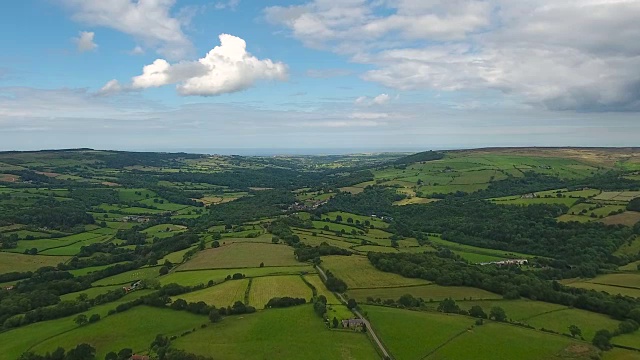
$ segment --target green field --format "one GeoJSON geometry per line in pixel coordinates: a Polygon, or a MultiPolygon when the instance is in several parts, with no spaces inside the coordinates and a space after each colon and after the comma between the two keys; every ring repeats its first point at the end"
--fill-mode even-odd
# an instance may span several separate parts
{"type": "MultiPolygon", "coordinates": [[[[468,310],[475,305],[482,307],[487,314],[492,307],[500,307],[504,309],[508,319],[515,321],[528,322],[527,319],[544,314],[551,314],[568,308],[566,306],[538,301],[534,301],[526,299],[513,300],[509,300],[495,299],[497,300],[465,301],[458,301],[458,304],[461,309],[468,310]]],[[[433,309],[437,308],[437,302],[432,305],[433,309]]]]}
{"type": "Polygon", "coordinates": [[[142,232],[146,234],[151,238],[157,237],[158,238],[163,238],[170,237],[178,233],[186,231],[186,227],[185,226],[170,224],[161,224],[146,229],[142,232]]]}
{"type": "Polygon", "coordinates": [[[314,274],[304,275],[305,280],[311,284],[316,288],[318,296],[322,295],[326,297],[328,304],[340,304],[340,302],[334,294],[326,288],[325,284],[321,280],[319,275],[314,274]]]}
{"type": "Polygon", "coordinates": [[[237,242],[239,243],[227,244],[215,249],[208,249],[200,252],[190,260],[179,267],[180,271],[190,270],[207,269],[237,268],[248,267],[258,267],[262,262],[265,266],[295,266],[300,264],[295,258],[291,247],[284,245],[278,245],[262,243],[249,243],[237,242]]]}
{"type": "Polygon", "coordinates": [[[504,259],[509,259],[518,258],[518,259],[534,257],[534,255],[527,254],[486,248],[483,248],[454,242],[445,240],[438,236],[429,236],[428,241],[434,246],[442,246],[455,251],[459,251],[465,253],[470,253],[504,259]]]}
{"type": "Polygon", "coordinates": [[[368,297],[384,300],[389,299],[396,300],[406,294],[410,294],[417,298],[421,298],[427,301],[439,301],[449,297],[455,300],[488,299],[502,299],[501,295],[496,294],[483,290],[469,287],[443,286],[432,284],[431,285],[409,286],[405,287],[383,288],[359,289],[348,289],[346,294],[350,297],[355,299],[359,302],[365,302],[368,297]]]}
{"type": "Polygon", "coordinates": [[[126,272],[102,279],[97,281],[92,284],[94,286],[100,286],[117,285],[131,283],[138,280],[155,278],[159,276],[159,271],[160,267],[148,267],[146,268],[142,268],[126,272]]]}
{"type": "Polygon", "coordinates": [[[421,359],[439,346],[443,344],[453,337],[471,327],[474,322],[471,318],[438,313],[410,311],[376,306],[364,306],[363,310],[367,313],[373,327],[395,359],[421,359]]]}
{"type": "Polygon", "coordinates": [[[208,317],[195,315],[187,312],[140,306],[126,312],[106,317],[96,323],[78,327],[61,335],[50,338],[35,346],[32,350],[38,353],[43,353],[54,350],[60,346],[67,349],[74,348],[77,344],[86,343],[90,344],[97,349],[96,355],[97,359],[103,359],[107,352],[113,351],[117,352],[124,348],[130,348],[137,352],[147,351],[149,345],[154,339],[157,334],[172,335],[179,335],[185,331],[197,328],[202,324],[208,323],[208,317]],[[139,321],[135,319],[148,319],[145,321],[139,321]]]}
{"type": "Polygon", "coordinates": [[[537,198],[528,198],[514,197],[513,196],[509,197],[492,199],[494,203],[502,205],[522,205],[524,206],[538,204],[552,204],[567,205],[565,206],[570,207],[579,199],[575,198],[565,197],[559,198],[555,197],[547,198],[543,197],[537,198]]]}
{"type": "Polygon", "coordinates": [[[566,337],[554,335],[499,323],[488,323],[482,326],[476,327],[464,333],[430,355],[425,359],[434,360],[475,358],[490,360],[514,359],[525,360],[537,360],[542,359],[549,360],[580,357],[588,358],[589,354],[596,355],[597,351],[587,344],[574,341],[566,337]]]}
{"type": "Polygon", "coordinates": [[[312,295],[312,289],[303,282],[300,276],[291,275],[285,276],[271,276],[259,277],[252,280],[249,296],[249,304],[259,309],[264,308],[268,301],[275,297],[282,297],[303,298],[310,302],[312,295]]]}
{"type": "Polygon", "coordinates": [[[224,307],[232,305],[236,301],[243,301],[244,299],[245,291],[248,285],[249,281],[248,279],[242,279],[240,280],[229,280],[205,289],[177,296],[173,298],[174,300],[179,298],[189,302],[196,302],[203,301],[208,304],[218,307],[224,307]]]}
{"type": "Polygon", "coordinates": [[[620,345],[630,347],[640,350],[640,332],[637,331],[630,334],[626,334],[617,336],[612,339],[612,343],[618,345],[620,345]]]}
{"type": "Polygon", "coordinates": [[[322,257],[322,267],[330,271],[336,276],[346,282],[350,289],[365,288],[377,288],[427,284],[430,282],[419,279],[409,279],[396,274],[379,271],[372,266],[367,258],[362,256],[353,255],[351,256],[328,256],[322,257]]]}
{"type": "Polygon", "coordinates": [[[73,270],[69,270],[69,272],[75,276],[83,276],[93,272],[101,270],[120,264],[125,264],[130,263],[125,261],[126,262],[122,262],[105,265],[99,266],[90,267],[79,269],[73,270]]]}
{"type": "Polygon", "coordinates": [[[605,315],[590,312],[578,309],[566,309],[559,311],[555,311],[530,318],[524,321],[537,329],[544,328],[549,329],[561,333],[569,334],[568,328],[572,325],[577,325],[582,331],[582,336],[589,341],[593,338],[595,332],[601,329],[606,329],[611,331],[616,330],[619,322],[605,315]]]}
{"type": "Polygon", "coordinates": [[[173,272],[165,276],[160,277],[161,284],[178,283],[178,284],[192,286],[200,284],[205,284],[210,280],[217,282],[223,281],[227,276],[231,276],[235,273],[241,273],[249,277],[256,277],[274,275],[284,275],[306,273],[316,273],[311,265],[301,265],[299,266],[252,268],[222,269],[212,270],[185,271],[173,272]]]}
{"type": "Polygon", "coordinates": [[[566,285],[579,288],[587,289],[604,292],[608,293],[612,295],[620,295],[627,296],[636,297],[640,298],[640,289],[615,286],[593,283],[589,281],[575,281],[566,284],[566,285]]]}
{"type": "Polygon", "coordinates": [[[55,266],[61,263],[63,263],[70,259],[70,257],[64,256],[53,256],[31,255],[27,255],[14,253],[0,252],[0,274],[12,272],[19,272],[34,271],[41,267],[48,266],[55,266]]]}
{"type": "Polygon", "coordinates": [[[255,360],[270,359],[291,360],[298,359],[313,360],[318,359],[368,360],[380,358],[364,333],[327,330],[321,319],[313,312],[311,304],[289,308],[268,310],[239,317],[227,317],[222,322],[210,325],[205,329],[198,330],[194,333],[176,340],[174,346],[199,354],[207,356],[214,354],[220,359],[233,360],[255,360]]]}

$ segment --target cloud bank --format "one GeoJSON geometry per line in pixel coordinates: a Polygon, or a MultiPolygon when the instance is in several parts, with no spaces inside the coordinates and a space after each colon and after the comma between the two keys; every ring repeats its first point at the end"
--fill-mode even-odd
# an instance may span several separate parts
{"type": "Polygon", "coordinates": [[[348,57],[351,61],[375,67],[363,75],[364,79],[398,90],[472,91],[489,89],[499,91],[526,104],[553,110],[572,110],[586,112],[613,111],[640,111],[640,0],[539,0],[523,1],[501,0],[347,0],[343,1],[315,0],[302,5],[269,7],[264,11],[267,21],[290,30],[291,35],[309,47],[328,50],[348,57]]]}
{"type": "Polygon", "coordinates": [[[180,19],[171,15],[171,10],[176,0],[61,0],[73,13],[73,19],[79,22],[93,26],[107,27],[130,35],[147,46],[155,49],[161,54],[172,59],[182,59],[192,52],[193,46],[182,30],[183,22],[189,19],[180,19]]]}
{"type": "Polygon", "coordinates": [[[85,52],[95,50],[98,46],[94,41],[95,34],[96,33],[92,32],[80,31],[79,36],[73,39],[76,44],[78,52],[85,52]]]}

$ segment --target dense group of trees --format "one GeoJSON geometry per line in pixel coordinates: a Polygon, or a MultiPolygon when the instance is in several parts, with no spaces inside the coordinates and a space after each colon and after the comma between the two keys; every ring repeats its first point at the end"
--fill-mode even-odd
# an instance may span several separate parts
{"type": "Polygon", "coordinates": [[[265,307],[266,308],[282,308],[295,306],[302,305],[306,303],[306,299],[302,298],[282,297],[276,297],[269,300],[265,307]]]}
{"type": "Polygon", "coordinates": [[[346,249],[335,247],[324,242],[319,245],[315,247],[303,244],[301,244],[295,248],[294,253],[298,261],[303,261],[314,260],[314,263],[320,263],[320,256],[337,255],[348,256],[352,255],[352,252],[346,249]]]}

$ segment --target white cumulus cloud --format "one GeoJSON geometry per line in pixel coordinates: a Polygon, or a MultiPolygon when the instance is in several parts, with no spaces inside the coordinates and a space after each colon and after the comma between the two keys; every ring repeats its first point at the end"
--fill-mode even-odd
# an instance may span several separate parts
{"type": "Polygon", "coordinates": [[[391,98],[388,94],[384,93],[371,98],[370,98],[366,96],[361,96],[357,98],[354,102],[355,105],[362,106],[386,105],[391,100],[391,98]]]}
{"type": "Polygon", "coordinates": [[[95,50],[98,46],[94,40],[95,34],[96,33],[92,32],[80,31],[79,36],[73,39],[76,44],[78,52],[83,52],[95,50]]]}
{"type": "MultiPolygon", "coordinates": [[[[163,59],[158,59],[143,68],[142,74],[133,78],[129,89],[137,90],[175,84],[179,93],[186,96],[194,95],[205,96],[212,96],[240,91],[250,88],[259,80],[276,80],[283,81],[287,79],[288,73],[287,66],[281,62],[274,62],[269,59],[259,59],[246,51],[246,42],[241,38],[227,34],[219,35],[220,45],[215,47],[204,57],[196,61],[184,61],[173,64],[163,59]]],[[[114,84],[108,84],[102,90],[117,89],[114,84]]],[[[120,90],[126,89],[118,84],[120,90]]]]}

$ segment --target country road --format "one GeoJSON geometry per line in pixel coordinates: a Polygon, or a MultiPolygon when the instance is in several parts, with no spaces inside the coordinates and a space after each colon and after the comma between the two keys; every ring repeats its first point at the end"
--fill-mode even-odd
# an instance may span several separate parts
{"type": "MultiPolygon", "coordinates": [[[[356,309],[351,309],[352,312],[360,319],[364,322],[368,332],[369,332],[384,356],[385,359],[393,359],[389,354],[373,329],[369,321],[356,309]]],[[[334,293],[343,304],[347,306],[347,301],[342,294],[335,292],[334,293]]],[[[320,267],[316,265],[315,267],[324,280],[325,281],[328,279],[325,273],[320,267]]]]}

